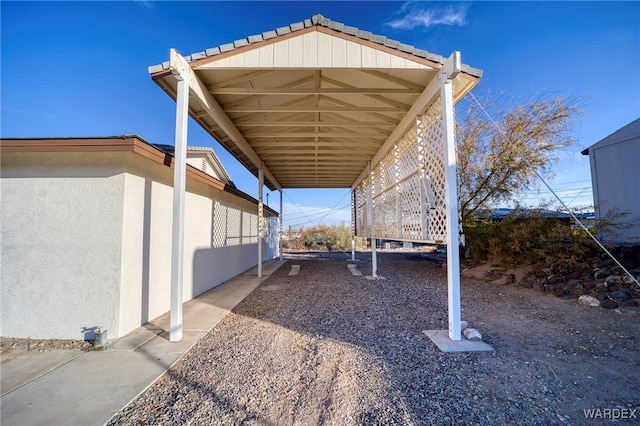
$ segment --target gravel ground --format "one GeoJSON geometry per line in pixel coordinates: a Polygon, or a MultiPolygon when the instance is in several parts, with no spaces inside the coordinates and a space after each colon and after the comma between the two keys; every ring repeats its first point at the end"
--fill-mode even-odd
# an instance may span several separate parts
{"type": "MultiPolygon", "coordinates": [[[[612,409],[598,413],[631,417],[618,423],[638,423],[640,403],[640,316],[636,313],[622,315],[604,309],[587,307],[528,289],[463,280],[462,293],[463,318],[484,335],[484,340],[495,348],[495,353],[441,353],[421,331],[447,328],[446,270],[431,262],[412,259],[408,253],[380,253],[378,270],[387,280],[370,281],[349,273],[345,254],[289,255],[290,261],[259,286],[158,381],[110,420],[109,425],[156,425],[162,424],[227,425],[345,425],[396,424],[408,425],[569,424],[602,424],[602,419],[586,420],[584,409],[612,409]],[[288,276],[292,264],[302,265],[298,276],[288,276]]],[[[361,261],[357,268],[366,275],[370,272],[370,261],[361,261]]]]}
{"type": "Polygon", "coordinates": [[[91,350],[93,346],[90,342],[80,340],[62,339],[34,339],[14,338],[0,337],[0,353],[7,353],[14,350],[17,351],[29,351],[46,352],[58,349],[72,349],[91,350]]]}

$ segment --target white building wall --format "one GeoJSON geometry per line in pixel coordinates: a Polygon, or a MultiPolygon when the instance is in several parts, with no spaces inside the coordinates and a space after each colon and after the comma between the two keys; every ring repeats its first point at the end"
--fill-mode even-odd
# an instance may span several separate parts
{"type": "MultiPolygon", "coordinates": [[[[637,166],[640,155],[640,133],[633,137],[600,146],[596,145],[589,149],[596,218],[601,219],[605,217],[609,211],[616,209],[622,212],[630,212],[628,219],[636,218],[636,226],[629,229],[620,230],[621,238],[612,238],[616,240],[621,239],[627,242],[640,242],[640,224],[638,220],[640,216],[640,171],[637,166]]],[[[608,236],[602,236],[605,240],[608,236]]]]}
{"type": "Polygon", "coordinates": [[[0,245],[1,249],[1,311],[0,335],[7,337],[56,338],[82,339],[84,330],[101,325],[111,329],[117,329],[119,310],[119,292],[124,181],[123,169],[114,160],[117,154],[72,153],[2,154],[1,175],[0,245]]]}
{"type": "MultiPolygon", "coordinates": [[[[106,326],[109,339],[120,336],[170,310],[172,191],[172,169],[131,152],[123,153],[107,153],[3,154],[2,173],[2,324],[0,335],[8,337],[57,338],[82,339],[82,327],[106,326]],[[32,167],[23,167],[28,161],[32,167]]],[[[184,259],[184,302],[257,265],[257,207],[254,203],[188,177],[187,181],[184,259]]],[[[265,238],[264,248],[265,260],[276,256],[277,238],[265,238]]]]}

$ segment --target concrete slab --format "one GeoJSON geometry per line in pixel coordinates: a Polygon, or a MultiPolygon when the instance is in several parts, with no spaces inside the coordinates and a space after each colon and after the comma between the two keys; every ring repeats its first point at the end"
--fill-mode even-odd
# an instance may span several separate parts
{"type": "Polygon", "coordinates": [[[379,275],[375,276],[375,277],[371,275],[368,275],[364,277],[368,280],[385,280],[387,279],[383,276],[379,275]]]}
{"type": "MultiPolygon", "coordinates": [[[[263,262],[262,269],[263,276],[268,276],[275,272],[282,265],[288,261],[286,260],[273,259],[263,262]]],[[[244,272],[243,274],[253,275],[257,276],[257,272],[258,270],[257,266],[244,272]]]]}
{"type": "Polygon", "coordinates": [[[201,338],[207,333],[203,331],[183,331],[183,337],[181,341],[173,343],[169,341],[169,332],[165,332],[160,335],[135,351],[137,353],[143,354],[150,357],[156,361],[163,362],[168,362],[172,365],[182,354],[187,352],[201,338]]]}
{"type": "Polygon", "coordinates": [[[44,352],[29,351],[21,349],[5,349],[0,356],[1,367],[0,394],[3,396],[21,386],[32,381],[56,368],[69,362],[85,353],[85,351],[77,349],[73,350],[51,350],[44,352]]]}
{"type": "Polygon", "coordinates": [[[448,330],[424,330],[423,333],[432,340],[435,345],[443,352],[494,352],[493,347],[482,341],[476,341],[468,340],[463,337],[461,341],[455,341],[450,339],[448,330]]]}
{"type": "Polygon", "coordinates": [[[362,276],[363,274],[357,269],[357,265],[353,264],[348,264],[347,266],[351,273],[355,276],[362,276]]]}
{"type": "Polygon", "coordinates": [[[87,353],[2,397],[1,425],[100,425],[106,423],[113,415],[134,398],[167,369],[170,364],[167,360],[155,360],[144,354],[134,352],[114,351],[95,351],[87,353]]]}
{"type": "Polygon", "coordinates": [[[140,327],[112,343],[108,343],[105,350],[111,350],[134,351],[159,335],[163,330],[157,327],[151,328],[146,328],[140,327]]]}
{"type": "Polygon", "coordinates": [[[299,264],[297,265],[293,265],[292,264],[291,269],[288,275],[291,276],[293,276],[298,275],[298,274],[300,270],[300,266],[299,264]]]}
{"type": "Polygon", "coordinates": [[[175,343],[169,342],[169,311],[118,340],[109,342],[103,350],[86,352],[73,350],[22,353],[9,360],[8,352],[2,354],[2,391],[0,417],[0,424],[4,425],[103,425],[115,414],[153,383],[177,361],[240,302],[274,272],[287,261],[267,261],[263,266],[264,276],[260,278],[247,273],[239,275],[191,301],[183,305],[183,340],[175,343]]]}

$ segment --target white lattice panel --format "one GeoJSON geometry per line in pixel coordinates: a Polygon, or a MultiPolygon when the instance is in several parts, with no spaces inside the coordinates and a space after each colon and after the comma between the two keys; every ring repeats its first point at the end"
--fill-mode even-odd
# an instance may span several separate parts
{"type": "Polygon", "coordinates": [[[427,212],[425,236],[427,240],[446,241],[446,201],[445,197],[446,185],[445,175],[446,171],[446,144],[441,116],[441,103],[439,98],[420,119],[418,124],[419,130],[419,139],[424,147],[424,165],[422,179],[427,198],[427,212]]]}
{"type": "Polygon", "coordinates": [[[442,242],[446,240],[445,164],[446,142],[444,138],[441,110],[441,102],[439,96],[422,117],[417,118],[416,122],[383,158],[378,164],[373,165],[369,177],[365,178],[354,191],[354,222],[356,226],[356,235],[364,237],[372,237],[384,239],[429,242],[442,242]]]}

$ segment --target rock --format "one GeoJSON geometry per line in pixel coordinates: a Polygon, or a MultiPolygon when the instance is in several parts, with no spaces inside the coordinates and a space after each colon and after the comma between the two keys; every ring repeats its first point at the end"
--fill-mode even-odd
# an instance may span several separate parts
{"type": "Polygon", "coordinates": [[[473,328],[466,328],[463,333],[465,337],[469,340],[476,341],[478,341],[482,340],[482,336],[477,329],[473,328]]]}
{"type": "Polygon", "coordinates": [[[492,283],[490,284],[500,286],[513,284],[515,281],[515,275],[513,274],[507,274],[503,275],[499,278],[490,282],[492,283]]]}
{"type": "Polygon", "coordinates": [[[598,265],[599,268],[602,268],[614,265],[614,261],[611,258],[607,257],[607,258],[599,262],[598,265]]]}
{"type": "Polygon", "coordinates": [[[532,287],[533,289],[533,283],[530,281],[525,281],[521,283],[522,287],[531,289],[532,287]]]}
{"type": "Polygon", "coordinates": [[[623,291],[614,291],[610,293],[609,296],[610,297],[619,301],[625,301],[630,299],[630,295],[627,293],[623,291]]]}
{"type": "Polygon", "coordinates": [[[627,300],[622,303],[623,306],[632,307],[638,307],[639,305],[639,304],[636,300],[630,299],[631,300],[627,300]]]}
{"type": "Polygon", "coordinates": [[[611,275],[611,270],[607,267],[601,267],[603,268],[596,269],[594,272],[594,276],[596,279],[605,278],[611,275]]]}
{"type": "Polygon", "coordinates": [[[596,298],[592,296],[588,295],[583,295],[578,298],[578,303],[582,305],[590,306],[594,306],[595,307],[600,306],[600,301],[596,298]]]}
{"type": "Polygon", "coordinates": [[[600,304],[601,307],[605,309],[614,309],[618,308],[619,304],[614,301],[610,299],[604,299],[600,304]]]}
{"type": "Polygon", "coordinates": [[[461,330],[465,331],[464,330],[469,327],[469,325],[468,321],[461,320],[463,321],[460,322],[461,330]]]}
{"type": "MultiPolygon", "coordinates": [[[[622,280],[624,284],[635,284],[635,282],[629,275],[625,275],[622,280]]],[[[634,275],[635,280],[639,282],[640,282],[640,276],[634,275]]]]}
{"type": "Polygon", "coordinates": [[[637,309],[634,307],[627,306],[623,306],[616,309],[615,310],[616,313],[626,315],[633,314],[635,313],[637,309]]]}
{"type": "Polygon", "coordinates": [[[608,287],[609,286],[621,284],[623,277],[619,275],[612,275],[608,277],[607,277],[605,281],[608,287]]]}
{"type": "Polygon", "coordinates": [[[567,290],[560,290],[555,294],[556,296],[557,297],[565,299],[573,299],[574,297],[573,293],[571,291],[567,290]]]}

